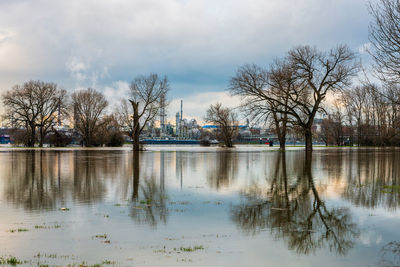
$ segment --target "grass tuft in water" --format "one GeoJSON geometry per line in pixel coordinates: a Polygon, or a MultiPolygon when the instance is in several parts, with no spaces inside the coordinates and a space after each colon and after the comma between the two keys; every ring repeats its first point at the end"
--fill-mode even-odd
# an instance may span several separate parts
{"type": "Polygon", "coordinates": [[[197,245],[193,247],[188,246],[190,247],[180,247],[180,249],[178,250],[185,252],[193,252],[197,250],[204,250],[204,247],[201,245],[197,245]]]}
{"type": "Polygon", "coordinates": [[[3,265],[7,265],[5,264],[14,266],[16,265],[24,263],[23,262],[19,260],[15,257],[11,256],[13,257],[7,258],[0,257],[0,264],[3,265]]]}
{"type": "Polygon", "coordinates": [[[148,200],[140,200],[139,203],[145,205],[149,205],[153,202],[152,201],[151,199],[146,199],[148,200]]]}

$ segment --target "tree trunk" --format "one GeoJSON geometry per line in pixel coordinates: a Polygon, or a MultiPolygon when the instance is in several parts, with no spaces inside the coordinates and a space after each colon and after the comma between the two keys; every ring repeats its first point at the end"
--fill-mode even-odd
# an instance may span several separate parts
{"type": "Polygon", "coordinates": [[[34,147],[35,143],[36,135],[36,131],[35,126],[31,126],[31,131],[29,139],[27,143],[28,147],[34,147]]]}
{"type": "Polygon", "coordinates": [[[134,115],[133,113],[134,127],[133,137],[134,135],[133,142],[133,151],[140,151],[140,140],[139,142],[140,134],[140,129],[139,118],[138,107],[138,103],[134,102],[131,102],[133,109],[134,115]]]}
{"type": "Polygon", "coordinates": [[[312,151],[312,133],[311,128],[305,128],[304,132],[305,136],[305,150],[308,151],[312,151]]]}
{"type": "Polygon", "coordinates": [[[230,133],[230,130],[225,127],[227,126],[223,126],[224,129],[222,130],[224,138],[225,146],[228,147],[233,147],[232,136],[230,133]]]}
{"type": "Polygon", "coordinates": [[[40,127],[40,140],[39,147],[43,147],[44,139],[43,127],[40,127]]]}
{"type": "Polygon", "coordinates": [[[133,151],[140,151],[139,135],[137,134],[134,135],[133,144],[133,151]]]}
{"type": "Polygon", "coordinates": [[[278,117],[277,117],[276,113],[272,114],[274,115],[275,126],[278,138],[280,145],[280,150],[285,150],[286,136],[286,131],[287,125],[286,120],[286,114],[282,121],[282,126],[280,126],[278,117]]]}
{"type": "Polygon", "coordinates": [[[87,147],[91,146],[91,142],[90,140],[89,133],[86,133],[83,141],[83,145],[86,147],[87,147]]]}
{"type": "Polygon", "coordinates": [[[286,127],[284,124],[281,129],[279,126],[279,123],[276,123],[276,131],[280,145],[280,150],[285,150],[286,134],[286,127]]]}

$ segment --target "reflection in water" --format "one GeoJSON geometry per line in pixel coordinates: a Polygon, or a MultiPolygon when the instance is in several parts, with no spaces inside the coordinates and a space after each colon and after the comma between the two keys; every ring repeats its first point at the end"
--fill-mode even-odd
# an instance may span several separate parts
{"type": "MultiPolygon", "coordinates": [[[[165,189],[164,170],[161,171],[160,176],[160,184],[157,186],[156,177],[154,172],[149,176],[140,175],[140,161],[142,152],[134,152],[133,157],[133,200],[130,214],[134,220],[136,222],[140,224],[147,224],[153,227],[157,226],[158,222],[167,223],[168,211],[166,204],[167,198],[165,194],[165,189]]],[[[161,152],[160,163],[160,169],[163,169],[165,159],[164,156],[164,152],[161,152]]]]}
{"type": "Polygon", "coordinates": [[[394,241],[392,241],[383,246],[380,252],[381,256],[381,260],[379,264],[381,266],[399,266],[400,264],[400,242],[394,241]]]}
{"type": "MultiPolygon", "coordinates": [[[[98,163],[98,158],[92,156],[88,151],[84,151],[83,155],[75,156],[74,158],[73,181],[74,188],[73,193],[73,198],[81,202],[93,202],[103,196],[105,192],[105,187],[104,182],[99,180],[102,176],[101,170],[98,163]]],[[[111,164],[104,164],[103,168],[107,169],[111,164]]],[[[110,161],[114,160],[111,157],[110,161]]],[[[106,170],[107,173],[110,170],[106,170]]]]}
{"type": "Polygon", "coordinates": [[[25,153],[19,153],[15,152],[11,153],[11,165],[9,169],[7,169],[5,174],[8,178],[8,181],[6,191],[6,198],[11,202],[30,210],[47,209],[52,209],[55,205],[57,199],[63,198],[62,190],[60,193],[60,180],[55,178],[54,165],[49,165],[42,152],[29,151],[25,153]]]}
{"type": "MultiPolygon", "coordinates": [[[[220,151],[215,153],[164,152],[96,151],[53,151],[33,150],[29,151],[14,151],[1,154],[3,160],[0,165],[0,205],[8,205],[30,211],[38,212],[56,210],[61,207],[69,207],[72,214],[76,206],[84,210],[86,206],[105,205],[99,208],[112,214],[114,205],[129,202],[122,216],[132,225],[140,224],[149,225],[152,231],[160,225],[168,225],[168,220],[180,223],[196,220],[206,225],[213,224],[223,227],[234,224],[251,236],[266,230],[278,240],[283,240],[286,246],[300,254],[309,254],[327,248],[343,256],[354,246],[360,231],[348,209],[341,206],[346,205],[367,217],[373,208],[385,208],[378,211],[392,216],[400,203],[400,177],[399,152],[387,150],[339,150],[314,152],[313,159],[302,152],[233,153],[220,151]],[[230,219],[214,221],[215,215],[230,209],[230,219]],[[174,202],[186,203],[183,213],[174,202]],[[212,205],[215,199],[222,199],[221,204],[212,205]],[[357,206],[365,207],[358,210],[357,206]]],[[[398,265],[398,259],[387,256],[397,248],[393,242],[384,247],[384,261],[391,261],[398,265]]],[[[383,240],[379,247],[395,238],[383,240]]]]}
{"type": "Polygon", "coordinates": [[[240,204],[232,208],[232,218],[245,232],[254,234],[261,230],[269,229],[274,237],[285,240],[289,248],[301,254],[309,254],[324,246],[340,254],[346,254],[348,250],[354,246],[354,240],[358,235],[357,227],[353,222],[348,209],[331,207],[327,207],[325,203],[321,198],[312,176],[311,167],[311,154],[306,155],[303,168],[297,168],[298,174],[288,179],[285,153],[281,152],[277,158],[274,176],[270,184],[270,189],[266,191],[254,185],[242,193],[244,197],[240,204]]]}
{"type": "MultiPolygon", "coordinates": [[[[347,161],[352,163],[350,167],[346,168],[347,172],[345,176],[347,181],[347,186],[342,194],[343,198],[350,200],[355,204],[370,208],[374,208],[378,206],[382,206],[393,210],[398,208],[400,203],[400,160],[399,153],[395,151],[389,152],[387,152],[378,150],[367,153],[355,152],[349,153],[347,161]]],[[[327,166],[339,164],[330,160],[326,161],[327,166]]],[[[332,168],[337,168],[337,166],[332,166],[332,168]]]]}
{"type": "Polygon", "coordinates": [[[33,150],[28,152],[10,152],[10,166],[6,166],[4,170],[3,175],[7,182],[5,191],[6,197],[10,202],[18,206],[22,205],[26,210],[49,210],[54,209],[57,203],[63,204],[69,197],[80,203],[89,203],[101,200],[105,193],[106,189],[104,178],[108,177],[112,178],[119,175],[126,170],[117,163],[118,157],[102,157],[101,154],[85,151],[77,151],[72,153],[36,151],[33,150]]]}
{"type": "Polygon", "coordinates": [[[214,164],[209,165],[208,177],[208,181],[211,187],[216,189],[225,188],[229,188],[231,182],[235,180],[237,173],[238,164],[237,157],[236,153],[233,153],[225,151],[224,152],[216,153],[215,155],[216,159],[212,158],[214,164]]]}

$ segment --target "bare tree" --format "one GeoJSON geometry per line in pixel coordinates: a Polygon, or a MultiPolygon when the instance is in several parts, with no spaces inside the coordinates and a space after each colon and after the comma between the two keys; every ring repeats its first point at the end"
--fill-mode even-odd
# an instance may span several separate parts
{"type": "Polygon", "coordinates": [[[326,98],[328,93],[341,90],[345,87],[349,86],[352,77],[357,73],[358,65],[355,61],[355,55],[345,46],[339,46],[326,53],[321,52],[316,49],[309,46],[300,46],[289,51],[287,57],[269,71],[268,79],[264,79],[265,75],[259,77],[253,73],[248,73],[244,80],[239,69],[239,75],[231,81],[231,92],[247,99],[249,104],[255,104],[261,106],[260,103],[268,107],[265,111],[280,114],[282,119],[283,117],[286,122],[290,121],[293,125],[298,126],[303,130],[306,143],[306,150],[312,150],[312,127],[316,114],[323,110],[321,105],[326,98]]]}
{"type": "Polygon", "coordinates": [[[322,120],[321,127],[321,137],[326,145],[333,144],[339,146],[344,145],[344,117],[341,106],[341,102],[338,98],[333,104],[333,108],[332,112],[328,113],[328,117],[322,120]]]}
{"type": "Polygon", "coordinates": [[[121,104],[117,109],[116,113],[117,119],[121,127],[123,132],[127,134],[133,141],[134,137],[135,127],[133,117],[133,110],[132,106],[126,99],[122,99],[121,104]]]}
{"type": "Polygon", "coordinates": [[[39,128],[39,146],[43,148],[44,139],[46,135],[50,132],[62,115],[65,115],[67,110],[66,95],[66,91],[62,89],[57,89],[57,85],[53,83],[40,83],[35,92],[35,96],[37,101],[38,107],[37,105],[38,113],[37,125],[39,128]]]}
{"type": "Polygon", "coordinates": [[[131,105],[131,109],[129,109],[127,105],[123,103],[123,117],[124,125],[128,130],[133,140],[133,151],[140,151],[140,142],[139,137],[145,127],[154,120],[154,119],[159,112],[161,107],[160,103],[166,96],[169,90],[169,85],[167,77],[160,79],[157,74],[152,73],[147,76],[144,75],[138,76],[133,80],[130,86],[130,92],[129,101],[131,105]]]}
{"type": "Polygon", "coordinates": [[[372,49],[369,52],[374,59],[376,72],[379,78],[384,81],[397,83],[400,82],[400,2],[397,0],[380,0],[375,4],[370,3],[370,12],[373,17],[373,21],[369,27],[369,39],[372,45],[372,49]]]}
{"type": "Polygon", "coordinates": [[[248,117],[257,123],[272,121],[279,140],[281,149],[285,149],[287,126],[288,128],[288,114],[287,109],[289,97],[289,93],[294,85],[294,80],[288,67],[287,62],[281,61],[276,61],[271,67],[269,71],[265,70],[257,65],[245,65],[239,68],[235,75],[230,82],[230,90],[232,94],[242,96],[242,102],[241,108],[248,117]]]}
{"type": "Polygon", "coordinates": [[[237,132],[238,129],[237,124],[237,117],[235,113],[229,108],[224,108],[220,102],[214,105],[210,105],[204,121],[212,123],[219,127],[220,135],[223,140],[226,147],[233,147],[233,144],[232,140],[237,132]]]}
{"type": "Polygon", "coordinates": [[[6,116],[10,121],[13,128],[15,127],[18,128],[20,127],[25,129],[27,137],[25,141],[25,145],[32,148],[35,144],[36,136],[36,121],[39,114],[35,104],[36,100],[34,92],[35,87],[35,82],[31,81],[26,83],[21,86],[17,85],[3,95],[3,103],[6,108],[6,116]]]}
{"type": "Polygon", "coordinates": [[[58,89],[56,84],[39,81],[30,81],[21,85],[17,85],[3,95],[3,103],[6,108],[6,118],[9,120],[12,127],[24,128],[26,132],[25,145],[31,147],[35,145],[37,129],[39,127],[40,146],[43,146],[44,137],[46,136],[54,125],[57,118],[57,111],[64,112],[65,110],[66,91],[58,89]]]}
{"type": "Polygon", "coordinates": [[[83,140],[83,144],[86,146],[93,146],[93,139],[99,126],[101,118],[104,115],[105,109],[108,105],[108,102],[105,98],[103,94],[93,89],[89,88],[90,89],[82,90],[78,91],[72,94],[72,106],[74,118],[74,126],[77,131],[81,136],[83,140]]]}
{"type": "Polygon", "coordinates": [[[298,84],[290,94],[290,104],[287,112],[295,119],[296,123],[303,129],[306,143],[306,150],[312,150],[312,127],[316,114],[322,110],[322,104],[330,92],[336,92],[342,90],[351,84],[351,78],[358,72],[358,65],[355,61],[355,54],[346,46],[340,45],[326,53],[322,53],[315,48],[308,46],[300,46],[288,52],[288,59],[292,68],[298,84]]]}

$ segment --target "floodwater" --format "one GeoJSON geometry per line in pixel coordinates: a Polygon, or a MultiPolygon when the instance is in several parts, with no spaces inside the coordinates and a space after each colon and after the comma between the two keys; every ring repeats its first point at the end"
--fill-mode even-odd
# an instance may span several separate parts
{"type": "Polygon", "coordinates": [[[74,266],[95,264],[121,266],[392,266],[400,265],[400,150],[384,149],[315,149],[311,157],[299,148],[284,153],[259,147],[241,147],[231,150],[217,148],[173,147],[155,148],[151,146],[149,151],[134,153],[128,149],[114,150],[0,150],[0,256],[4,262],[13,257],[25,265],[74,266]]]}

